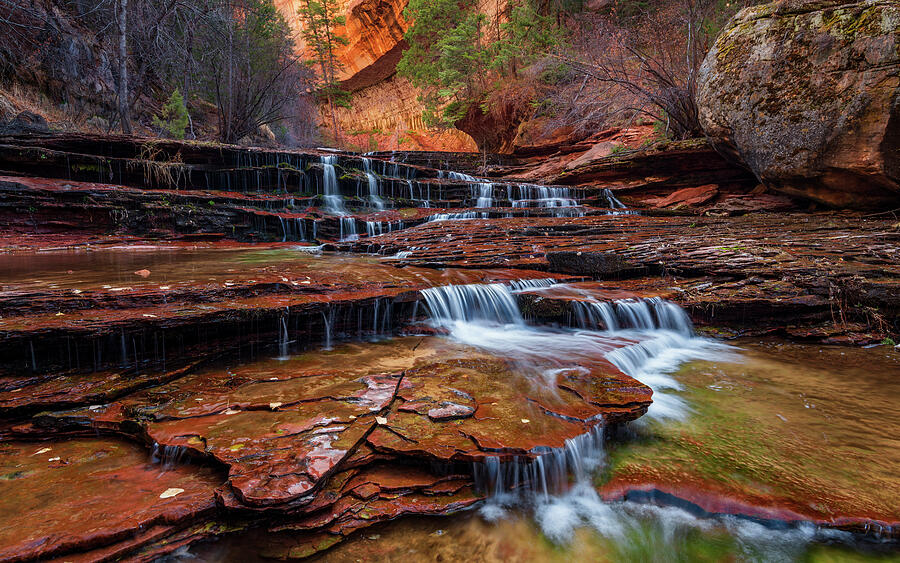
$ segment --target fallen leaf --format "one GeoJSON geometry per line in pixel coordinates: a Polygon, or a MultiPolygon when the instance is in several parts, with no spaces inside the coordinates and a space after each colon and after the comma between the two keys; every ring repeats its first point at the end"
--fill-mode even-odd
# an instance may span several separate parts
{"type": "Polygon", "coordinates": [[[281,406],[284,403],[280,402],[271,402],[273,403],[269,403],[269,405],[270,409],[274,410],[281,406]]]}
{"type": "Polygon", "coordinates": [[[526,424],[531,422],[530,421],[529,419],[522,418],[524,419],[521,419],[521,422],[526,424]]]}
{"type": "Polygon", "coordinates": [[[225,410],[223,414],[228,415],[232,415],[237,414],[241,411],[233,409],[229,408],[230,409],[225,410]]]}
{"type": "Polygon", "coordinates": [[[59,457],[53,457],[48,459],[49,462],[60,461],[61,458],[59,457]]]}
{"type": "Polygon", "coordinates": [[[145,278],[149,277],[151,274],[150,270],[146,269],[140,269],[142,270],[135,271],[134,274],[142,277],[145,278]]]}
{"type": "Polygon", "coordinates": [[[37,455],[45,453],[51,451],[51,448],[47,448],[49,447],[40,449],[33,454],[33,455],[37,455]]]}
{"type": "Polygon", "coordinates": [[[380,417],[376,416],[375,419],[376,423],[382,425],[386,425],[387,423],[387,418],[385,417],[380,417]]]}
{"type": "Polygon", "coordinates": [[[184,492],[184,489],[178,488],[169,488],[159,495],[159,498],[164,499],[171,498],[176,496],[184,492]]]}

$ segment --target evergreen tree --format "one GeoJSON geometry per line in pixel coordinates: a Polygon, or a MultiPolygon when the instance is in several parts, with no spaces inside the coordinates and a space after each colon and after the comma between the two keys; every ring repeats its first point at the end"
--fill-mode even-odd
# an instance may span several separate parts
{"type": "Polygon", "coordinates": [[[555,18],[540,14],[531,0],[510,0],[506,13],[492,21],[478,10],[475,0],[410,0],[404,12],[405,18],[413,22],[405,36],[409,46],[398,65],[398,72],[423,91],[422,100],[426,107],[425,118],[428,123],[451,126],[463,118],[474,106],[484,104],[490,92],[505,78],[518,78],[518,71],[561,41],[563,33],[555,18]]]}
{"type": "Polygon", "coordinates": [[[317,70],[319,80],[316,91],[319,97],[327,103],[331,117],[333,131],[336,142],[339,136],[336,118],[336,106],[349,107],[348,93],[341,89],[336,78],[343,66],[338,57],[338,50],[349,43],[346,37],[335,32],[336,28],[346,24],[344,16],[336,14],[336,0],[303,0],[298,12],[304,23],[302,34],[308,48],[313,54],[314,58],[306,62],[317,70]]]}
{"type": "Polygon", "coordinates": [[[161,130],[171,137],[177,139],[184,139],[186,130],[189,122],[189,115],[183,98],[178,88],[175,88],[166,104],[164,105],[160,114],[153,117],[153,125],[161,130]]]}

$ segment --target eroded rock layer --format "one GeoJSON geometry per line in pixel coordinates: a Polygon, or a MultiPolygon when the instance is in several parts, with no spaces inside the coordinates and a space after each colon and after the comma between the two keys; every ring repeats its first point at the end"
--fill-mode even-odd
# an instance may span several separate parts
{"type": "MultiPolygon", "coordinates": [[[[645,154],[590,158],[542,185],[516,177],[536,169],[523,162],[496,158],[491,179],[474,175],[473,155],[381,154],[246,150],[230,147],[65,136],[2,139],[0,194],[0,366],[0,554],[4,559],[151,560],[197,542],[238,532],[275,534],[268,555],[301,558],[329,548],[356,531],[399,516],[448,514],[474,506],[488,494],[478,477],[486,467],[515,470],[516,481],[501,482],[500,492],[529,482],[548,455],[561,459],[586,436],[644,415],[652,401],[651,390],[606,356],[642,344],[636,330],[663,330],[691,339],[690,319],[724,335],[778,333],[802,339],[875,343],[897,333],[899,233],[893,219],[834,213],[800,213],[790,201],[744,190],[753,179],[702,147],[681,144],[645,154]],[[573,341],[565,351],[535,349],[524,358],[448,336],[459,317],[437,322],[436,291],[440,287],[464,301],[475,294],[506,311],[506,331],[573,341]],[[468,167],[463,173],[433,167],[452,160],[468,167]],[[131,505],[126,514],[109,507],[131,505]]],[[[859,527],[875,516],[835,503],[836,526],[859,527]]]]}

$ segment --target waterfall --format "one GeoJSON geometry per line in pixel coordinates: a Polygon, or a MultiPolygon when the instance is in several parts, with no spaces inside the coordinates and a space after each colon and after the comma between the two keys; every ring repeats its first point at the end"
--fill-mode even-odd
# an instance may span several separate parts
{"type": "Polygon", "coordinates": [[[163,471],[173,470],[189,461],[188,452],[187,448],[182,446],[160,446],[158,443],[154,442],[151,454],[151,463],[160,465],[163,471]]]}
{"type": "Polygon", "coordinates": [[[356,229],[356,220],[350,216],[341,216],[339,221],[340,227],[340,241],[350,241],[358,239],[358,233],[356,229]]]}
{"type": "Polygon", "coordinates": [[[524,321],[513,294],[507,286],[498,283],[491,284],[449,285],[421,290],[433,322],[437,326],[449,326],[456,322],[466,322],[481,321],[508,324],[524,325],[524,321]]]}
{"type": "Polygon", "coordinates": [[[380,185],[379,180],[371,170],[371,159],[365,158],[363,160],[365,172],[368,181],[369,201],[374,208],[380,210],[384,209],[384,203],[380,196],[380,185]]]}
{"type": "Polygon", "coordinates": [[[572,306],[577,327],[588,329],[603,329],[614,332],[627,329],[648,330],[660,329],[674,331],[688,337],[693,335],[693,328],[689,317],[680,307],[673,303],[658,297],[644,299],[622,299],[611,302],[589,301],[573,301],[572,306]]]}
{"type": "Polygon", "coordinates": [[[276,359],[284,360],[289,358],[288,349],[290,341],[289,342],[288,321],[288,315],[284,314],[279,319],[279,357],[276,359]]]}
{"type": "Polygon", "coordinates": [[[572,477],[577,482],[584,482],[605,460],[603,424],[596,424],[588,432],[565,441],[565,446],[557,448],[538,447],[529,452],[537,457],[518,459],[502,460],[497,456],[488,456],[481,462],[473,462],[473,472],[476,488],[489,496],[493,502],[508,503],[512,501],[548,501],[551,495],[562,493],[569,489],[572,477]]]}
{"type": "Polygon", "coordinates": [[[481,208],[489,208],[493,206],[493,190],[494,184],[486,182],[481,182],[474,186],[473,187],[473,195],[477,195],[476,207],[481,208]]]}
{"type": "Polygon", "coordinates": [[[402,221],[398,221],[395,229],[394,224],[390,222],[366,221],[366,231],[369,237],[384,234],[385,232],[389,233],[394,230],[402,230],[404,227],[402,221]]]}
{"type": "Polygon", "coordinates": [[[522,279],[509,282],[509,286],[513,292],[547,288],[558,283],[556,279],[552,278],[543,278],[541,279],[522,279]]]}
{"type": "Polygon", "coordinates": [[[516,193],[513,193],[513,186],[508,186],[508,197],[512,207],[517,208],[537,207],[542,208],[571,208],[578,207],[577,201],[572,197],[570,187],[550,187],[531,184],[516,184],[515,189],[516,193]]]}
{"type": "Polygon", "coordinates": [[[344,208],[342,198],[340,194],[335,167],[337,159],[337,155],[328,155],[319,157],[323,167],[324,198],[326,205],[326,209],[330,212],[336,214],[342,214],[346,212],[344,208]]]}
{"type": "MultiPolygon", "coordinates": [[[[617,199],[610,189],[604,188],[601,193],[607,200],[610,209],[626,209],[626,206],[622,202],[617,199]]],[[[618,212],[621,213],[626,214],[629,212],[618,212]]]]}
{"type": "Polygon", "coordinates": [[[278,216],[282,232],[283,233],[282,242],[289,240],[307,241],[304,219],[300,217],[292,218],[285,218],[279,215],[278,216]]]}
{"type": "Polygon", "coordinates": [[[487,218],[489,213],[483,212],[459,212],[457,213],[445,213],[432,215],[427,218],[426,222],[431,222],[453,220],[465,220],[481,218],[487,218]]]}
{"type": "Polygon", "coordinates": [[[332,329],[334,322],[335,310],[329,306],[326,311],[322,311],[323,320],[325,337],[324,346],[325,350],[332,350],[332,329]]]}

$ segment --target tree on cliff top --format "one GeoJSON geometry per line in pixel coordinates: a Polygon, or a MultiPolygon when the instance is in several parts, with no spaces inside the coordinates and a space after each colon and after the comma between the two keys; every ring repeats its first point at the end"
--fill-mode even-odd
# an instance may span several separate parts
{"type": "Polygon", "coordinates": [[[338,57],[338,50],[349,43],[348,38],[335,32],[336,27],[345,25],[345,17],[336,13],[335,0],[303,0],[298,12],[304,23],[302,34],[308,48],[313,52],[313,58],[306,63],[317,68],[319,76],[317,95],[328,104],[331,117],[333,133],[337,142],[339,134],[336,119],[336,106],[349,107],[347,92],[341,89],[336,78],[343,66],[338,57]]]}

